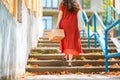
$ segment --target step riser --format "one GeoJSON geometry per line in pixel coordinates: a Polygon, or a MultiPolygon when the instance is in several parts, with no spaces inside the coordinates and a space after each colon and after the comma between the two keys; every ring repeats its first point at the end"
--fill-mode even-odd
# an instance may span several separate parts
{"type": "MultiPolygon", "coordinates": [[[[49,40],[49,38],[45,37],[41,38],[38,40],[49,40]]],[[[82,37],[79,39],[84,40],[88,40],[88,38],[82,37]]],[[[94,38],[89,39],[92,40],[94,40],[94,38]]],[[[110,39],[109,38],[109,40],[110,40],[110,39]]]]}
{"type": "MultiPolygon", "coordinates": [[[[56,50],[54,50],[50,49],[52,50],[47,50],[43,51],[39,50],[32,50],[32,52],[36,52],[45,54],[54,53],[60,53],[56,50]]],[[[91,53],[98,52],[102,52],[102,50],[100,49],[83,49],[83,53],[91,53]]],[[[107,51],[110,53],[113,53],[117,51],[115,49],[111,49],[107,51]]]]}
{"type": "MultiPolygon", "coordinates": [[[[40,61],[42,62],[29,61],[28,60],[28,64],[34,65],[38,65],[43,67],[44,66],[67,66],[68,63],[63,61],[52,61],[44,62],[40,61]]],[[[89,64],[93,66],[104,66],[105,64],[105,62],[103,61],[73,61],[72,64],[74,66],[83,66],[87,64],[89,64]]],[[[110,64],[108,65],[112,65],[116,63],[119,63],[119,61],[113,61],[108,63],[110,64]]]]}
{"type": "MultiPolygon", "coordinates": [[[[49,40],[49,38],[47,37],[43,37],[38,40],[49,40]]],[[[80,37],[81,40],[88,40],[88,38],[84,37],[80,37]]],[[[92,38],[89,40],[94,40],[94,38],[92,38]]],[[[110,38],[107,40],[112,40],[110,38]]],[[[120,39],[120,38],[118,39],[119,41],[120,39]]]]}
{"type": "MultiPolygon", "coordinates": [[[[38,44],[38,47],[59,47],[61,45],[57,44],[52,44],[48,45],[50,44],[47,45],[43,43],[44,44],[38,44]]],[[[88,44],[82,44],[82,47],[88,47],[88,44]]],[[[109,47],[116,47],[116,46],[112,44],[113,45],[109,45],[109,47]]],[[[101,46],[97,44],[97,47],[99,47],[101,46]]],[[[92,47],[94,47],[94,45],[89,45],[92,47]]]]}
{"type": "MultiPolygon", "coordinates": [[[[29,58],[37,58],[39,60],[62,60],[64,56],[34,56],[30,55],[29,58]]],[[[82,57],[83,57],[88,60],[93,60],[104,59],[104,56],[100,55],[98,55],[94,56],[96,55],[91,56],[93,55],[89,56],[91,55],[85,56],[80,56],[82,55],[79,56],[74,58],[73,61],[74,59],[79,60],[83,60],[82,57]]]]}
{"type": "MultiPolygon", "coordinates": [[[[29,72],[48,72],[46,71],[51,72],[61,72],[66,71],[74,73],[79,72],[85,73],[98,72],[104,72],[105,70],[105,68],[76,68],[67,67],[63,68],[34,68],[30,69],[32,68],[27,68],[26,71],[29,72]]],[[[109,68],[109,71],[120,71],[120,68],[109,68]]]]}
{"type": "MultiPolygon", "coordinates": [[[[56,42],[46,41],[38,41],[38,43],[58,43],[60,42],[56,42]]],[[[89,42],[86,40],[82,40],[81,42],[82,44],[87,43],[89,42]]],[[[112,41],[108,41],[110,42],[108,44],[114,43],[112,41]]],[[[91,44],[95,43],[93,42],[95,41],[90,41],[91,44]]],[[[97,41],[97,43],[98,43],[98,42],[97,41]]]]}

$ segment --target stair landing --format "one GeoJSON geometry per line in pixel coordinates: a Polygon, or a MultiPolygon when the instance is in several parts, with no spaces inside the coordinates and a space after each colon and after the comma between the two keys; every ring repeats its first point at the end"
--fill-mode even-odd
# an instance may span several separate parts
{"type": "Polygon", "coordinates": [[[120,76],[104,75],[96,74],[89,75],[91,74],[80,74],[82,75],[74,74],[69,74],[65,75],[41,75],[33,76],[29,76],[25,78],[19,79],[17,80],[120,80],[120,76]]]}

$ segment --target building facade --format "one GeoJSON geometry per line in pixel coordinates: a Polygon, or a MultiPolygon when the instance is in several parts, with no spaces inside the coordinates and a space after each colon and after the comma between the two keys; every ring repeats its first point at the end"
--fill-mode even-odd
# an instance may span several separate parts
{"type": "MultiPolygon", "coordinates": [[[[48,29],[53,29],[55,26],[57,21],[58,13],[59,4],[61,0],[43,0],[42,5],[43,3],[43,22],[44,28],[50,30],[48,29]]],[[[87,14],[89,17],[92,13],[94,11],[98,12],[100,15],[103,11],[102,5],[103,1],[104,0],[79,0],[81,4],[82,9],[87,12],[87,14]]]]}
{"type": "Polygon", "coordinates": [[[31,51],[31,48],[37,46],[37,43],[39,39],[40,35],[40,34],[43,30],[42,29],[42,24],[41,26],[42,20],[42,0],[0,0],[0,25],[1,23],[0,30],[0,80],[19,80],[14,78],[16,78],[21,75],[25,73],[25,70],[27,62],[27,57],[31,51]]]}
{"type": "Polygon", "coordinates": [[[116,9],[120,12],[120,0],[115,0],[115,5],[116,9]]]}

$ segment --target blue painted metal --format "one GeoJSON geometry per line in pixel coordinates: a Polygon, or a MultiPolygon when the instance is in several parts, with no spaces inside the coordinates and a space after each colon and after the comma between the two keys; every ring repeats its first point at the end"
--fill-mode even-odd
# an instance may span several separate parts
{"type": "Polygon", "coordinates": [[[94,19],[94,14],[92,14],[88,20],[89,23],[92,19],[93,17],[94,19]]]}
{"type": "MultiPolygon", "coordinates": [[[[111,16],[112,21],[115,22],[115,20],[113,16],[111,16]]],[[[111,23],[112,23],[112,22],[111,21],[111,23]]]]}
{"type": "Polygon", "coordinates": [[[89,38],[89,39],[93,37],[95,34],[93,33],[89,38]]]}
{"type": "Polygon", "coordinates": [[[109,26],[108,25],[106,22],[107,27],[105,27],[105,26],[100,18],[96,12],[95,11],[89,19],[88,18],[85,12],[83,12],[83,15],[86,20],[88,24],[88,48],[90,48],[90,38],[92,38],[92,36],[96,36],[95,37],[94,41],[95,40],[94,42],[95,46],[93,47],[97,47],[96,42],[98,39],[98,43],[99,42],[105,57],[105,71],[108,72],[108,59],[111,57],[120,56],[120,51],[119,53],[111,54],[108,55],[108,31],[115,26],[119,24],[120,27],[120,16],[119,14],[119,19],[115,21],[113,17],[112,16],[112,20],[115,22],[113,23],[109,26]],[[97,24],[96,19],[98,20],[105,33],[105,44],[104,42],[105,46],[106,47],[103,47],[103,43],[101,42],[99,37],[96,31],[96,22],[97,24]],[[90,22],[94,17],[94,32],[90,37],[90,22]]]}
{"type": "Polygon", "coordinates": [[[117,9],[112,6],[110,6],[112,11],[114,11],[118,16],[119,14],[119,13],[117,9]]]}
{"type": "Polygon", "coordinates": [[[115,53],[109,54],[106,56],[105,57],[109,58],[113,57],[120,56],[120,52],[115,53]]]}
{"type": "MultiPolygon", "coordinates": [[[[82,11],[82,16],[84,21],[85,19],[88,24],[88,18],[86,13],[84,12],[86,11],[82,11]]],[[[83,30],[83,37],[85,36],[84,33],[85,35],[85,30],[83,30]]]]}
{"type": "Polygon", "coordinates": [[[108,68],[109,63],[108,65],[108,59],[110,58],[105,58],[105,70],[107,73],[109,69],[108,68]]]}
{"type": "MultiPolygon", "coordinates": [[[[105,56],[108,55],[108,35],[106,30],[105,33],[105,56]]],[[[107,6],[106,9],[106,26],[108,29],[108,3],[107,1],[106,6],[107,6]]],[[[108,72],[108,58],[105,57],[105,71],[108,72]]]]}
{"type": "MultiPolygon", "coordinates": [[[[114,12],[118,17],[120,20],[120,14],[117,9],[112,6],[111,7],[111,24],[113,20],[114,22],[115,20],[113,16],[115,15],[112,15],[112,11],[114,11],[114,12]]],[[[120,36],[120,24],[118,24],[118,36],[120,36]]]]}
{"type": "Polygon", "coordinates": [[[108,25],[108,2],[106,5],[106,28],[108,25]]]}
{"type": "MultiPolygon", "coordinates": [[[[105,32],[105,56],[109,55],[108,54],[108,35],[106,30],[105,32]]],[[[108,59],[109,58],[105,57],[105,71],[108,72],[108,59]]]]}
{"type": "Polygon", "coordinates": [[[98,42],[99,42],[100,46],[101,47],[104,54],[105,56],[105,49],[102,42],[100,41],[100,37],[96,34],[98,33],[94,33],[96,37],[98,42]]]}
{"type": "Polygon", "coordinates": [[[119,24],[120,24],[120,19],[119,19],[113,23],[108,27],[104,30],[107,31],[114,27],[115,26],[119,24]]]}
{"type": "Polygon", "coordinates": [[[97,13],[96,12],[94,13],[98,21],[103,29],[104,31],[106,28],[104,24],[97,13]]]}
{"type": "MultiPolygon", "coordinates": [[[[94,14],[94,33],[96,33],[96,16],[94,14]]],[[[94,46],[96,49],[97,45],[96,34],[95,36],[94,34],[94,46]]]]}
{"type": "Polygon", "coordinates": [[[87,22],[88,22],[88,18],[86,12],[84,11],[82,11],[82,14],[84,18],[86,21],[87,22]]]}
{"type": "Polygon", "coordinates": [[[114,22],[113,21],[113,16],[112,11],[112,7],[110,7],[110,23],[114,22]]]}
{"type": "Polygon", "coordinates": [[[90,48],[90,22],[88,22],[88,48],[90,48]]]}
{"type": "Polygon", "coordinates": [[[85,31],[83,29],[82,33],[83,31],[82,36],[85,37],[85,31]]]}

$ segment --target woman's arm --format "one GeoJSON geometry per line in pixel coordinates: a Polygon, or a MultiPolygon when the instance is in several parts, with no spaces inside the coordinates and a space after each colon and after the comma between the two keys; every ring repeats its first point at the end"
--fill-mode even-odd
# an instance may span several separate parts
{"type": "Polygon", "coordinates": [[[60,9],[58,16],[57,25],[56,23],[56,28],[59,28],[59,25],[62,18],[63,13],[60,9]]]}

